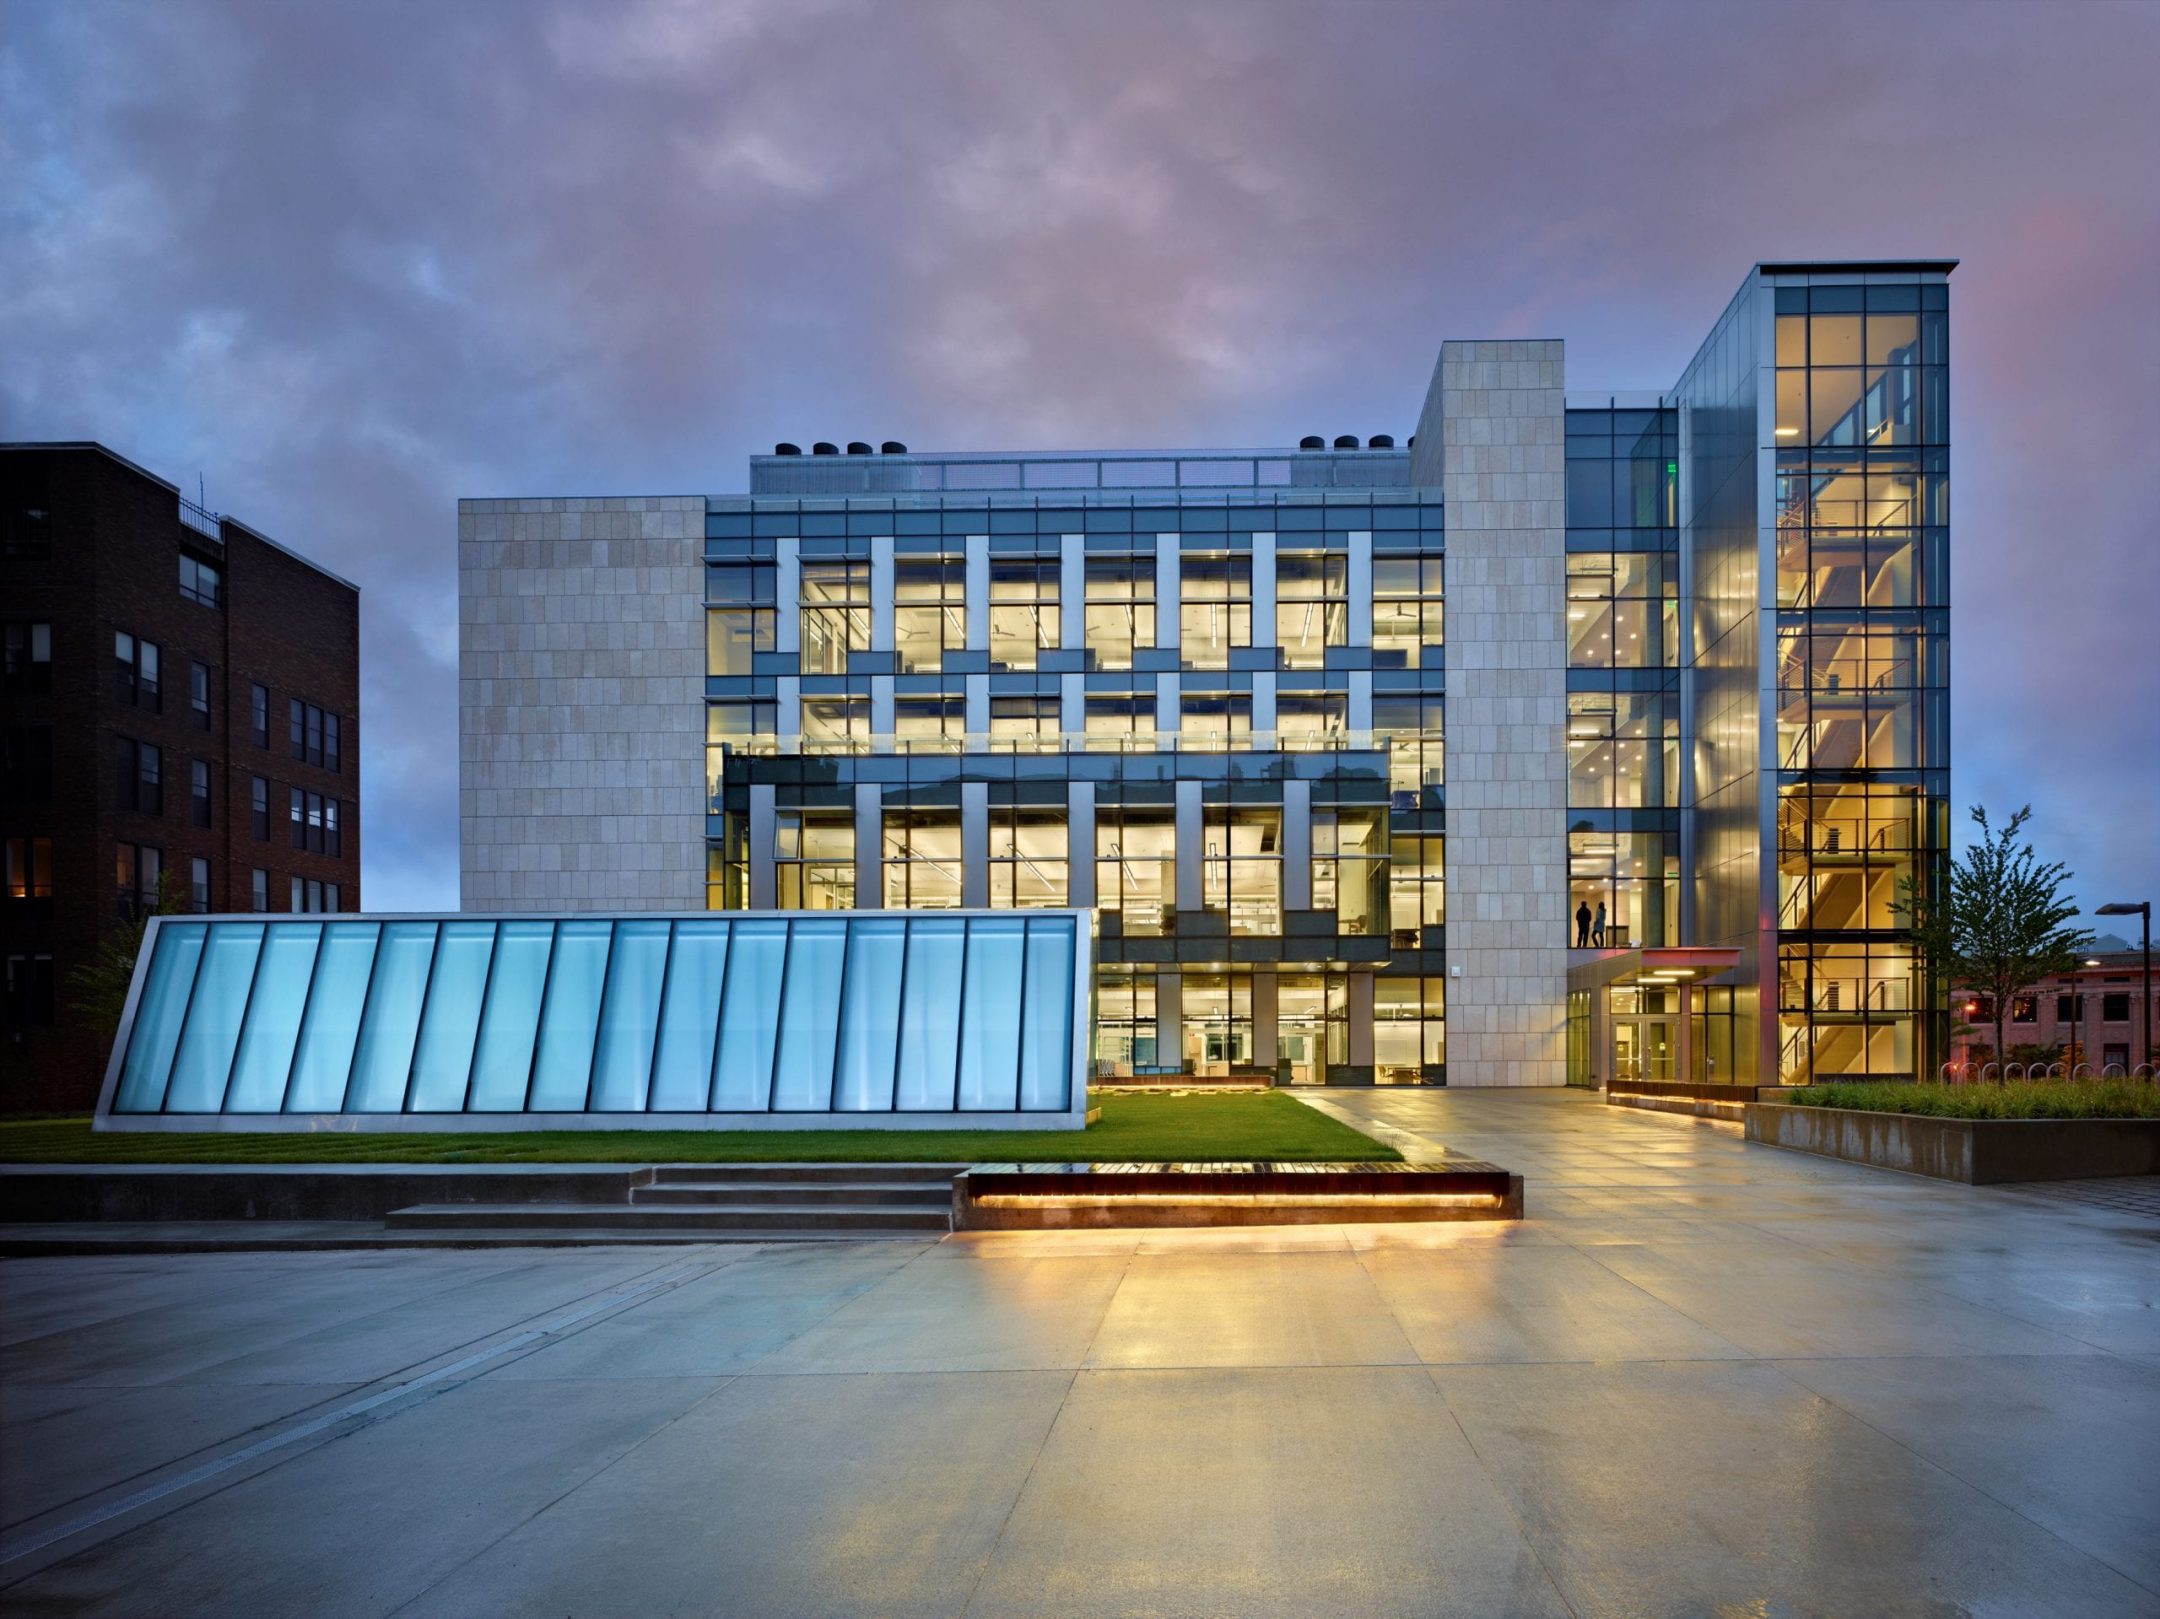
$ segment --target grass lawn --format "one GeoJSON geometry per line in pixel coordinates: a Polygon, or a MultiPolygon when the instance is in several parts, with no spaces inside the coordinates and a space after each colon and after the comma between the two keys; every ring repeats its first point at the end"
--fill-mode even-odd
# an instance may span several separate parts
{"type": "Polygon", "coordinates": [[[2160,1084],[2127,1080],[1978,1083],[1953,1085],[1929,1083],[1818,1084],[1786,1092],[1782,1100],[1796,1105],[1967,1119],[2160,1118],[2160,1084]]]}
{"type": "Polygon", "coordinates": [[[93,1132],[87,1117],[0,1122],[0,1163],[405,1163],[1194,1161],[1396,1161],[1396,1151],[1282,1094],[1258,1092],[1186,1095],[1107,1095],[1100,1098],[1101,1119],[1083,1132],[994,1130],[824,1131],[553,1131],[486,1133],[359,1133],[248,1134],[93,1132]]]}

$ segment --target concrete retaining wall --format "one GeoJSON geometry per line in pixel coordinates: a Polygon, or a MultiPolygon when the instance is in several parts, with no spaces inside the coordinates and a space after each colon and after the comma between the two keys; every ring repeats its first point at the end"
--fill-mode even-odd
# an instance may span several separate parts
{"type": "Polygon", "coordinates": [[[0,1165],[0,1223],[258,1219],[283,1221],[380,1220],[394,1210],[423,1203],[627,1204],[631,1187],[650,1183],[654,1172],[650,1165],[450,1166],[418,1165],[260,1166],[0,1165]]]}
{"type": "Polygon", "coordinates": [[[1763,1103],[1746,1106],[1744,1128],[1748,1140],[1941,1179],[1982,1184],[2160,1173],[2160,1120],[1966,1120],[1763,1103]]]}

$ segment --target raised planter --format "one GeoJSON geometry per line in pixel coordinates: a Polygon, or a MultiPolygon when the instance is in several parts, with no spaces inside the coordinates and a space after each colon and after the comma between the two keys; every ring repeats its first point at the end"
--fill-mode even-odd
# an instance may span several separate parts
{"type": "Polygon", "coordinates": [[[1669,1081],[1614,1081],[1608,1082],[1605,1091],[1608,1105],[1739,1121],[1743,1106],[1757,1099],[1756,1087],[1669,1081]]]}
{"type": "Polygon", "coordinates": [[[956,1230],[1030,1230],[1293,1225],[1356,1222],[1520,1219],[1523,1207],[1522,1178],[1483,1161],[1395,1164],[1331,1163],[1009,1164],[975,1166],[954,1179],[953,1224],[956,1230]]]}
{"type": "Polygon", "coordinates": [[[1963,1119],[1753,1102],[1743,1109],[1746,1140],[1940,1179],[1978,1184],[2089,1178],[2160,1173],[2160,1119],[2052,1119],[2018,1120],[1963,1119]]]}

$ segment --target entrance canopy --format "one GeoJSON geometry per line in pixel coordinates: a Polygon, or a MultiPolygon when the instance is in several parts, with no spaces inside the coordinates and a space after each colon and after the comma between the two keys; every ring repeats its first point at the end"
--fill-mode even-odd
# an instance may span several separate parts
{"type": "Polygon", "coordinates": [[[1093,941],[1086,911],[913,913],[838,912],[596,916],[156,917],[147,930],[97,1112],[97,1128],[189,1130],[408,1129],[1078,1127],[1083,1121],[1092,1011],[1093,941]]]}

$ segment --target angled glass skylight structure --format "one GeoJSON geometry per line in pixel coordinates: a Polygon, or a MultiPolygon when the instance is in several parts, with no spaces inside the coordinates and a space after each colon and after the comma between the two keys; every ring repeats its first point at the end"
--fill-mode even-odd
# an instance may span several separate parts
{"type": "Polygon", "coordinates": [[[97,1111],[99,1128],[278,1130],[336,1126],[361,1129],[672,1128],[1077,1127],[1084,1118],[1094,948],[1085,911],[472,917],[152,918],[97,1111]]]}

